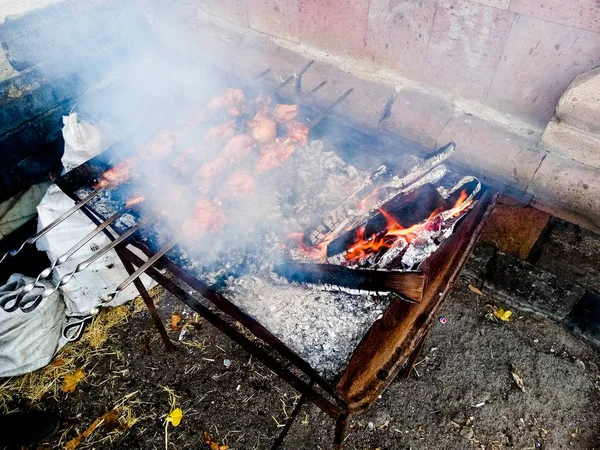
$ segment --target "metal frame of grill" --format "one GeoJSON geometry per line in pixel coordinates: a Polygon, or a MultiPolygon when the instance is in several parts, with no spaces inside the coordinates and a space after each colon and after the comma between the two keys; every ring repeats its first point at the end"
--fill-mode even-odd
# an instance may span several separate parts
{"type": "MultiPolygon", "coordinates": [[[[387,309],[382,318],[374,323],[355,350],[338,384],[334,386],[318,374],[316,370],[259,322],[244,312],[233,303],[166,258],[159,258],[143,272],[150,277],[264,364],[302,395],[272,448],[279,447],[306,400],[310,401],[335,420],[334,448],[342,448],[349,415],[366,409],[399,373],[408,376],[417,360],[436,313],[451,290],[461,270],[478,239],[487,218],[495,204],[497,193],[484,187],[475,206],[458,224],[452,235],[420,267],[427,275],[428,282],[425,288],[422,301],[417,304],[400,301],[393,302],[387,309]],[[232,321],[239,322],[265,344],[259,345],[240,332],[232,321]],[[214,308],[209,308],[181,287],[181,283],[187,285],[211,303],[214,308]],[[170,278],[160,273],[163,269],[171,273],[170,278]]],[[[132,235],[114,248],[130,276],[146,262],[126,247],[130,244],[142,251],[151,260],[156,254],[132,235]]],[[[76,202],[82,201],[75,193],[92,172],[87,163],[56,180],[58,186],[76,202]]],[[[137,277],[133,282],[143,299],[168,350],[173,346],[159,317],[151,296],[137,277]]],[[[80,210],[99,226],[106,218],[86,204],[80,210]]],[[[327,83],[323,82],[302,98],[307,99],[327,83]]],[[[316,116],[319,120],[333,109],[334,105],[316,116]]],[[[112,242],[117,238],[105,228],[103,231],[112,242]]],[[[298,76],[284,80],[281,86],[286,85],[298,76]]],[[[310,64],[299,73],[309,69],[310,64]]]]}

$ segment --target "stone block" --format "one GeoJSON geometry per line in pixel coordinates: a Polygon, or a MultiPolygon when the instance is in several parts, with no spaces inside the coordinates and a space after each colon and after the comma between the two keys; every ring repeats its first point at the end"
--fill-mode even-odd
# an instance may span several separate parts
{"type": "Polygon", "coordinates": [[[530,16],[545,20],[549,22],[553,22],[573,27],[600,33],[600,9],[596,1],[582,0],[572,0],[568,1],[560,0],[512,0],[510,3],[510,10],[523,15],[530,16]]]}
{"type": "Polygon", "coordinates": [[[579,128],[583,128],[591,131],[600,133],[600,67],[589,71],[575,78],[560,99],[556,113],[556,116],[561,120],[579,128]]]}
{"type": "Polygon", "coordinates": [[[587,292],[565,319],[563,323],[568,330],[596,346],[600,348],[600,295],[591,292],[587,292]]]}
{"type": "Polygon", "coordinates": [[[531,250],[548,222],[550,215],[547,213],[525,205],[513,206],[497,204],[491,214],[482,233],[481,242],[492,245],[505,253],[523,260],[527,258],[531,250]]]}
{"type": "Polygon", "coordinates": [[[513,133],[506,129],[495,126],[477,117],[465,115],[460,115],[451,119],[441,133],[437,147],[453,140],[457,145],[457,149],[450,161],[477,173],[499,181],[513,185],[522,192],[526,189],[545,154],[537,148],[535,142],[513,133]]]}
{"type": "Polygon", "coordinates": [[[248,17],[247,13],[248,5],[247,0],[222,0],[218,1],[202,0],[199,4],[200,7],[210,14],[230,22],[244,26],[248,26],[248,17]]]}
{"type": "Polygon", "coordinates": [[[492,83],[486,103],[499,110],[505,111],[544,126],[553,115],[557,102],[574,77],[600,64],[600,40],[599,35],[588,31],[580,30],[530,17],[520,15],[514,24],[492,83]]]}
{"type": "Polygon", "coordinates": [[[567,280],[545,271],[524,261],[519,260],[498,251],[487,263],[483,277],[484,291],[502,305],[506,304],[523,311],[532,312],[559,322],[563,320],[582,296],[585,291],[582,287],[567,280]]]}
{"type": "Polygon", "coordinates": [[[369,9],[366,43],[366,51],[375,62],[384,65],[409,78],[420,80],[425,62],[425,58],[433,24],[436,6],[435,0],[425,0],[418,2],[411,0],[372,0],[369,9]]]}
{"type": "Polygon", "coordinates": [[[469,0],[471,1],[479,4],[496,8],[501,9],[509,9],[510,4],[512,0],[469,0]]]}
{"type": "Polygon", "coordinates": [[[516,15],[504,10],[469,2],[454,0],[443,0],[437,7],[422,80],[432,86],[475,100],[484,101],[487,95],[516,15]]]}
{"type": "Polygon", "coordinates": [[[298,0],[259,0],[251,2],[252,4],[248,9],[248,18],[249,26],[258,31],[274,36],[296,42],[299,40],[298,21],[298,0]]]}
{"type": "Polygon", "coordinates": [[[550,272],[568,279],[579,284],[589,290],[600,292],[600,235],[584,229],[574,224],[558,220],[544,245],[536,265],[550,272]]]}
{"type": "Polygon", "coordinates": [[[592,227],[600,228],[600,170],[579,162],[549,153],[542,162],[529,186],[528,191],[535,196],[537,201],[553,207],[557,216],[574,222],[588,228],[595,229],[592,227]]]}
{"type": "Polygon", "coordinates": [[[557,121],[553,119],[548,124],[542,137],[542,144],[549,150],[596,168],[600,169],[600,133],[596,134],[573,127],[565,123],[557,121]]]}
{"type": "Polygon", "coordinates": [[[327,81],[327,83],[314,98],[315,105],[321,108],[327,107],[347,90],[353,87],[354,91],[348,98],[333,111],[333,115],[349,119],[354,122],[372,128],[376,128],[383,117],[387,104],[393,99],[394,91],[392,86],[363,79],[329,64],[317,61],[312,66],[302,77],[302,92],[305,93],[310,91],[323,81],[327,81]]]}
{"type": "Polygon", "coordinates": [[[367,27],[367,19],[370,0],[298,0],[299,12],[299,34],[301,42],[321,49],[354,56],[359,56],[363,54],[367,27]]]}
{"type": "Polygon", "coordinates": [[[454,112],[451,104],[442,98],[421,91],[417,89],[407,88],[401,90],[397,95],[391,108],[389,116],[381,124],[382,128],[396,133],[430,148],[434,147],[443,128],[453,116],[454,112]]]}

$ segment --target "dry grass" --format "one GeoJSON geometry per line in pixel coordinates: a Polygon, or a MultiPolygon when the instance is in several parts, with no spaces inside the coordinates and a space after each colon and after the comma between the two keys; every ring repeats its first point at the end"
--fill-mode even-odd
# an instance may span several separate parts
{"type": "Polygon", "coordinates": [[[128,320],[132,315],[137,313],[145,307],[142,299],[138,297],[128,304],[113,308],[103,310],[96,316],[79,341],[72,343],[67,343],[57,354],[51,363],[47,366],[34,372],[19,376],[7,378],[0,385],[0,411],[8,412],[8,404],[15,398],[27,399],[32,403],[36,403],[48,396],[56,396],[59,391],[63,377],[73,372],[78,368],[86,368],[96,357],[110,353],[110,349],[104,345],[110,336],[111,329],[117,325],[128,320]]]}

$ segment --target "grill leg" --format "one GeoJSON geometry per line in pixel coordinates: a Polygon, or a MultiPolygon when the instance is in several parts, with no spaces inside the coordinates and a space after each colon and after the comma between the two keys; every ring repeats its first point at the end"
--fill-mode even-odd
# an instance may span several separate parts
{"type": "Polygon", "coordinates": [[[421,339],[413,351],[410,355],[406,363],[399,373],[400,376],[404,378],[408,378],[412,372],[412,371],[420,356],[424,346],[427,337],[429,332],[428,330],[421,339]]]}
{"type": "MultiPolygon", "coordinates": [[[[167,351],[173,351],[174,347],[159,316],[154,302],[139,277],[133,283],[143,300],[162,339],[167,351]]],[[[115,250],[129,275],[130,275],[136,271],[132,263],[122,256],[118,246],[115,250]]]]}
{"type": "Polygon", "coordinates": [[[341,413],[336,420],[334,439],[333,448],[335,450],[341,450],[343,446],[344,439],[346,434],[349,416],[349,413],[341,413]]]}
{"type": "MultiPolygon", "coordinates": [[[[302,407],[306,400],[306,396],[302,395],[298,401],[295,407],[282,430],[275,441],[270,450],[278,450],[281,446],[292,425],[295,421],[302,407]]],[[[308,387],[312,387],[313,383],[312,379],[308,387]]]]}

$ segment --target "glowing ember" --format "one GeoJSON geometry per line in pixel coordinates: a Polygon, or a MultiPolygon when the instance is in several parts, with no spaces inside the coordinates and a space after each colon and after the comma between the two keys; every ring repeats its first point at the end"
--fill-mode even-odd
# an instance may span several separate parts
{"type": "Polygon", "coordinates": [[[331,238],[325,241],[314,246],[308,246],[303,242],[304,234],[302,233],[290,233],[286,235],[287,239],[295,241],[296,246],[304,252],[306,256],[312,259],[319,260],[325,260],[326,256],[327,245],[331,242],[331,238]]]}
{"type": "Polygon", "coordinates": [[[101,177],[100,181],[93,188],[102,188],[106,187],[113,186],[123,183],[128,180],[130,175],[130,171],[132,167],[134,162],[133,158],[129,158],[122,161],[118,164],[104,172],[101,177]]]}
{"type": "Polygon", "coordinates": [[[145,200],[145,197],[141,195],[137,196],[135,196],[131,198],[129,198],[126,202],[126,208],[130,208],[141,203],[145,200]]]}

